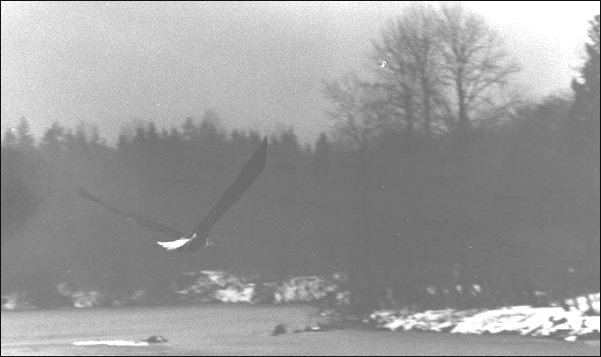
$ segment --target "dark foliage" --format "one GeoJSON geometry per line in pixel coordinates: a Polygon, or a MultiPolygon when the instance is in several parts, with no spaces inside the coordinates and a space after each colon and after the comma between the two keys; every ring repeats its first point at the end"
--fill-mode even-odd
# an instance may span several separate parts
{"type": "MultiPolygon", "coordinates": [[[[170,284],[181,271],[222,268],[280,276],[347,271],[369,284],[361,285],[379,299],[388,288],[400,303],[411,304],[427,301],[426,287],[435,286],[452,292],[443,304],[467,304],[474,298],[465,293],[470,285],[479,285],[487,303],[499,304],[524,299],[536,290],[565,295],[599,289],[599,95],[591,96],[588,64],[583,68],[583,79],[575,84],[576,99],[551,97],[541,102],[521,105],[493,126],[475,130],[463,155],[455,155],[453,131],[414,136],[408,144],[405,126],[376,127],[365,136],[358,136],[352,147],[322,135],[310,150],[300,145],[292,129],[271,137],[266,168],[259,179],[212,231],[219,243],[213,249],[185,255],[172,254],[149,242],[166,238],[131,226],[78,196],[76,187],[85,186],[112,206],[176,227],[190,227],[214,205],[261,140],[259,133],[234,130],[228,135],[216,125],[216,114],[209,111],[201,123],[189,117],[180,128],[160,131],[152,125],[140,124],[131,132],[122,132],[113,148],[84,126],[68,131],[56,123],[36,146],[23,119],[17,131],[5,133],[2,150],[2,291],[31,287],[52,292],[59,280],[121,292],[148,286],[154,294],[169,294],[170,284]],[[581,137],[585,147],[572,150],[581,137]],[[580,117],[590,123],[581,129],[580,117]],[[455,287],[465,287],[460,294],[455,287]]],[[[598,94],[598,41],[596,86],[598,94]]]]}

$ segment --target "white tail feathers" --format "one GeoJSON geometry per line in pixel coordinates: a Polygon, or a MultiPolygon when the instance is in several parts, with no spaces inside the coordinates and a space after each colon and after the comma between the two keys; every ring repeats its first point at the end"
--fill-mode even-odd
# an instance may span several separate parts
{"type": "Polygon", "coordinates": [[[183,246],[193,239],[195,238],[195,234],[192,238],[181,238],[173,241],[163,242],[158,242],[156,243],[167,250],[175,250],[183,246]]]}

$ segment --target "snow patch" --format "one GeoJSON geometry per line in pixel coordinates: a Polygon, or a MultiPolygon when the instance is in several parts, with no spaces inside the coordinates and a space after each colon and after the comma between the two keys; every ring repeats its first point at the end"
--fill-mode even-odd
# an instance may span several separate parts
{"type": "Polygon", "coordinates": [[[80,346],[95,346],[99,345],[116,346],[148,346],[151,344],[145,341],[139,341],[117,340],[105,340],[97,341],[91,340],[93,341],[79,341],[73,342],[73,345],[80,346]]]}
{"type": "Polygon", "coordinates": [[[600,331],[598,310],[600,293],[574,298],[575,303],[574,307],[568,311],[560,307],[546,307],[514,306],[488,310],[465,310],[461,311],[449,309],[443,310],[431,310],[420,312],[410,312],[406,310],[383,310],[374,312],[369,319],[376,327],[396,331],[426,331],[471,334],[512,334],[537,337],[552,337],[572,341],[586,339],[598,339],[600,331]],[[593,309],[597,309],[595,315],[591,312],[587,301],[592,301],[593,309]]]}

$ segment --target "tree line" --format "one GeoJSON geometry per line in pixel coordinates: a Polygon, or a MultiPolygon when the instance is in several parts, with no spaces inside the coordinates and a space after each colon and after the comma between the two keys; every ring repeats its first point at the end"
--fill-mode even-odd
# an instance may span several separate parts
{"type": "MultiPolygon", "coordinates": [[[[76,189],[81,185],[118,207],[184,230],[191,229],[215,202],[262,139],[260,132],[237,130],[227,131],[219,125],[219,114],[209,110],[200,118],[186,117],[180,126],[159,129],[152,123],[141,122],[121,132],[113,147],[92,127],[65,128],[56,122],[36,141],[24,118],[16,128],[5,131],[2,144],[2,290],[27,289],[41,296],[50,296],[57,282],[66,280],[121,291],[149,287],[158,294],[168,294],[170,283],[181,271],[218,268],[256,272],[275,277],[343,271],[350,273],[356,292],[370,309],[389,289],[402,304],[423,302],[429,285],[457,292],[456,286],[480,285],[484,303],[499,304],[524,299],[536,291],[551,291],[561,296],[599,288],[599,15],[591,23],[584,64],[572,84],[572,92],[532,102],[515,97],[507,87],[518,68],[508,57],[499,38],[481,18],[455,5],[442,5],[438,10],[425,5],[410,5],[396,21],[385,26],[369,57],[370,73],[354,73],[324,83],[324,93],[332,105],[327,115],[339,125],[336,133],[321,134],[313,145],[301,145],[293,129],[270,135],[266,170],[245,196],[214,229],[215,249],[188,255],[168,255],[152,242],[165,238],[133,227],[77,196],[76,189]]],[[[470,297],[454,293],[450,304],[468,304],[470,297]]]]}

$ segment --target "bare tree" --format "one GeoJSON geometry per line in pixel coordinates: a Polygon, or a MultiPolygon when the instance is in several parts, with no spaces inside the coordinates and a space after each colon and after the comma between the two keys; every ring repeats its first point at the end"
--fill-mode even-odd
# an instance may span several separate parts
{"type": "Polygon", "coordinates": [[[398,34],[398,26],[400,26],[400,22],[391,22],[382,32],[382,42],[372,41],[373,53],[370,59],[377,64],[375,72],[376,78],[375,82],[368,84],[375,90],[379,90],[384,94],[385,102],[381,103],[381,108],[385,110],[387,117],[391,119],[393,123],[397,123],[401,125],[406,132],[408,141],[413,141],[416,123],[415,114],[415,97],[417,89],[414,79],[410,74],[410,57],[403,47],[402,42],[398,34]]]}
{"type": "Polygon", "coordinates": [[[437,26],[439,50],[441,54],[443,71],[442,78],[455,98],[452,102],[456,109],[456,130],[460,141],[466,139],[471,123],[480,113],[491,107],[500,107],[495,91],[507,84],[510,76],[518,71],[519,67],[514,63],[510,62],[501,39],[497,33],[487,26],[483,18],[467,11],[460,4],[442,4],[437,26]]]}
{"type": "Polygon", "coordinates": [[[432,120],[436,103],[435,97],[440,94],[441,81],[439,76],[440,59],[437,51],[436,20],[436,11],[432,6],[419,3],[414,3],[405,8],[402,15],[395,21],[388,24],[382,32],[382,43],[373,42],[373,53],[371,57],[372,61],[377,61],[380,65],[377,71],[379,81],[375,84],[388,92],[391,106],[403,114],[407,127],[407,131],[411,135],[417,122],[417,114],[421,116],[420,124],[423,128],[425,136],[429,140],[432,135],[432,120]]]}
{"type": "Polygon", "coordinates": [[[385,102],[381,97],[383,93],[376,88],[361,80],[356,73],[350,73],[340,79],[324,82],[324,88],[323,92],[325,96],[330,102],[332,106],[330,110],[326,111],[327,115],[335,121],[344,142],[352,149],[356,152],[361,152],[371,145],[385,127],[385,115],[382,104],[385,102]]]}
{"type": "MultiPolygon", "coordinates": [[[[404,129],[404,136],[411,148],[400,166],[406,178],[414,172],[412,164],[424,158],[417,147],[411,147],[415,135],[420,129],[429,142],[437,128],[454,131],[459,142],[464,147],[470,127],[477,120],[502,118],[510,107],[505,86],[511,74],[517,71],[517,66],[509,62],[500,39],[481,18],[466,12],[458,5],[442,5],[439,11],[430,6],[413,4],[407,7],[398,19],[384,27],[380,39],[372,42],[373,50],[369,57],[374,76],[369,81],[361,80],[358,75],[352,74],[324,85],[324,94],[333,107],[327,114],[338,123],[341,136],[357,158],[357,192],[361,203],[358,207],[357,238],[353,245],[353,279],[357,282],[356,293],[363,307],[369,307],[378,288],[377,283],[372,281],[372,271],[379,258],[374,256],[372,227],[374,202],[369,201],[378,165],[373,165],[375,143],[381,143],[381,134],[397,125],[404,129]]],[[[457,173],[448,174],[466,187],[472,181],[460,179],[462,166],[457,165],[457,173]]]]}

